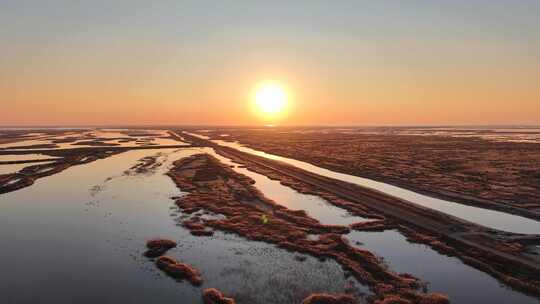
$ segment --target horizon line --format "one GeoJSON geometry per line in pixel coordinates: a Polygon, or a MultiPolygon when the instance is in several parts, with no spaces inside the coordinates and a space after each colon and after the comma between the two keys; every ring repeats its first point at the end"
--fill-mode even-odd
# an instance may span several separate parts
{"type": "Polygon", "coordinates": [[[529,128],[540,127],[540,123],[536,124],[532,123],[514,124],[497,123],[491,124],[408,124],[345,124],[341,125],[337,124],[306,124],[290,125],[268,124],[241,124],[237,125],[231,124],[158,124],[143,123],[139,124],[14,124],[0,125],[0,129],[23,128],[108,128],[143,127],[160,127],[165,128],[169,127],[182,128],[199,128],[203,127],[224,128],[259,128],[263,127],[272,128],[304,128],[315,127],[338,128],[396,128],[401,127],[405,128],[426,127],[432,128],[441,127],[471,127],[478,128],[483,127],[487,128],[500,127],[529,128]]]}

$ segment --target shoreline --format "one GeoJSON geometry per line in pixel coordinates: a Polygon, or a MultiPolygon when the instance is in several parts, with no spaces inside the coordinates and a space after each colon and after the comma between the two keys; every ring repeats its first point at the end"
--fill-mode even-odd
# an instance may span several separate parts
{"type": "MultiPolygon", "coordinates": [[[[184,134],[186,138],[197,144],[213,147],[218,153],[222,152],[244,163],[248,169],[259,166],[263,166],[265,171],[273,171],[275,175],[299,180],[302,184],[306,183],[312,187],[320,188],[349,201],[375,211],[395,221],[399,230],[407,236],[410,241],[426,244],[442,254],[457,257],[466,264],[489,274],[511,287],[531,295],[540,296],[540,260],[524,256],[522,252],[523,247],[511,241],[511,236],[516,234],[506,233],[502,235],[494,234],[494,230],[444,214],[440,212],[406,202],[379,192],[345,182],[324,177],[303,170],[287,164],[242,152],[232,148],[223,146],[195,137],[184,134]],[[508,241],[503,240],[508,237],[508,241]]],[[[284,182],[288,186],[292,186],[290,182],[284,182]]],[[[367,225],[366,229],[375,229],[367,225]]],[[[385,229],[383,225],[377,229],[385,229]]],[[[302,190],[303,186],[296,188],[302,190]]]]}
{"type": "Polygon", "coordinates": [[[388,270],[371,252],[353,247],[341,237],[351,230],[345,226],[324,225],[311,218],[303,211],[290,210],[266,198],[254,185],[250,178],[238,173],[208,154],[196,154],[196,155],[176,161],[168,174],[180,189],[189,193],[176,200],[176,204],[186,213],[202,210],[225,216],[225,219],[190,219],[182,225],[192,231],[199,231],[210,228],[234,233],[252,240],[271,243],[290,251],[308,254],[322,259],[329,258],[339,263],[362,283],[370,287],[377,297],[374,301],[397,295],[420,304],[422,299],[431,297],[435,294],[425,294],[414,291],[420,287],[418,279],[408,274],[396,274],[388,270]],[[318,235],[317,239],[308,239],[308,234],[318,235]]]}
{"type": "Polygon", "coordinates": [[[299,154],[293,154],[292,151],[286,152],[280,149],[269,147],[264,144],[260,144],[254,143],[239,136],[235,136],[219,137],[220,130],[215,130],[217,131],[205,133],[204,136],[209,136],[211,140],[223,140],[229,142],[237,142],[246,147],[267,153],[308,163],[312,165],[336,172],[373,180],[373,181],[385,183],[435,198],[454,201],[455,203],[517,215],[540,222],[540,202],[537,203],[539,212],[533,211],[524,207],[518,207],[514,205],[495,201],[473,196],[472,194],[461,193],[456,190],[437,189],[431,185],[428,187],[419,186],[418,183],[404,181],[404,178],[393,178],[379,174],[359,173],[359,169],[355,168],[348,169],[342,165],[333,165],[330,163],[315,160],[314,158],[300,153],[306,157],[299,157],[299,154]]]}

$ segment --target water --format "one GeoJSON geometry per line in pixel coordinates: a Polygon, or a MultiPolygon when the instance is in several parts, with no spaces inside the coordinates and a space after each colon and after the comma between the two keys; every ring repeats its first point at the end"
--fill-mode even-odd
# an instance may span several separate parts
{"type": "MultiPolygon", "coordinates": [[[[29,149],[43,149],[41,148],[29,148],[24,146],[50,144],[54,144],[57,146],[51,149],[65,149],[85,147],[94,147],[83,142],[90,141],[99,140],[104,143],[116,147],[135,147],[149,145],[159,145],[163,146],[170,145],[188,145],[187,143],[170,138],[160,138],[169,136],[166,130],[153,130],[149,131],[156,136],[130,136],[125,133],[120,132],[116,130],[91,130],[93,131],[75,132],[70,132],[60,135],[41,135],[34,138],[21,141],[4,144],[0,144],[0,149],[26,150],[29,149]],[[71,137],[79,137],[81,138],[73,142],[58,143],[54,143],[54,140],[59,140],[71,137]],[[130,141],[125,142],[124,139],[129,139],[130,141]],[[82,142],[82,144],[77,144],[82,142]]],[[[150,132],[147,130],[137,130],[138,133],[145,133],[150,132]]]]}
{"type": "Polygon", "coordinates": [[[444,256],[422,244],[411,244],[406,241],[405,237],[396,231],[372,232],[363,232],[353,231],[347,236],[353,246],[358,240],[361,244],[356,246],[363,249],[367,249],[379,256],[384,257],[385,262],[394,270],[401,273],[410,273],[428,282],[429,291],[445,293],[450,296],[451,303],[468,303],[483,304],[500,303],[517,304],[540,303],[540,300],[529,297],[501,286],[499,282],[487,274],[466,265],[456,258],[444,256]]]}
{"type": "Polygon", "coordinates": [[[16,161],[29,160],[37,160],[50,159],[54,159],[55,157],[42,154],[24,154],[20,155],[0,155],[0,162],[16,161]]]}
{"type": "Polygon", "coordinates": [[[355,223],[368,221],[367,219],[359,216],[352,215],[346,210],[335,206],[318,196],[305,194],[300,193],[291,188],[281,185],[279,181],[272,180],[262,174],[256,173],[240,167],[229,159],[217,154],[211,148],[204,151],[215,156],[223,163],[235,167],[234,170],[253,179],[256,183],[256,187],[268,197],[277,203],[286,207],[292,210],[305,210],[308,215],[323,224],[332,225],[347,225],[355,223]]]}
{"type": "Polygon", "coordinates": [[[215,143],[233,148],[247,153],[281,161],[313,173],[332,178],[349,182],[385,193],[392,196],[452,215],[484,226],[509,232],[535,234],[540,232],[540,222],[519,216],[497,211],[490,210],[461,204],[452,201],[440,199],[417,193],[403,188],[361,177],[336,172],[313,165],[309,163],[300,161],[263,152],[243,146],[236,142],[229,142],[221,140],[213,140],[215,143]]]}
{"type": "MultiPolygon", "coordinates": [[[[540,303],[537,299],[532,298],[503,286],[495,279],[489,275],[462,263],[459,259],[442,255],[425,245],[409,243],[403,235],[396,231],[372,232],[365,232],[353,231],[346,236],[354,246],[359,241],[358,247],[370,251],[383,258],[391,270],[401,273],[410,273],[428,283],[428,292],[440,292],[449,295],[452,303],[524,303],[540,303]]],[[[302,194],[264,176],[236,166],[234,170],[239,173],[247,175],[256,181],[255,186],[268,197],[272,197],[275,201],[286,206],[290,209],[304,209],[310,215],[314,214],[319,221],[325,221],[330,224],[337,224],[341,221],[343,214],[330,212],[327,214],[323,204],[311,202],[312,195],[302,194]]],[[[205,152],[212,154],[228,165],[236,165],[228,159],[215,154],[212,149],[205,149],[205,152]]],[[[313,240],[318,236],[312,235],[313,240]]],[[[342,226],[347,222],[341,222],[342,226]]]]}
{"type": "Polygon", "coordinates": [[[535,143],[540,143],[540,129],[529,127],[510,127],[506,128],[488,127],[474,127],[469,127],[378,127],[366,127],[344,128],[322,128],[318,127],[312,128],[307,128],[279,131],[282,133],[295,133],[306,134],[315,133],[328,134],[330,133],[376,135],[385,134],[402,135],[423,136],[442,136],[460,138],[475,138],[498,142],[535,143]]]}
{"type": "Polygon", "coordinates": [[[518,127],[512,128],[494,128],[472,127],[467,128],[422,128],[398,129],[394,134],[406,135],[435,136],[462,137],[477,138],[490,141],[503,142],[530,143],[540,143],[540,129],[536,128],[523,128],[518,127]]]}
{"type": "Polygon", "coordinates": [[[8,165],[0,165],[0,175],[7,174],[15,173],[27,166],[30,166],[27,164],[12,164],[8,165]]]}
{"type": "Polygon", "coordinates": [[[192,149],[188,150],[139,150],[122,153],[84,165],[72,167],[58,174],[37,180],[33,186],[0,195],[0,254],[1,267],[0,278],[0,291],[3,303],[200,303],[202,288],[215,287],[236,298],[238,303],[299,303],[303,297],[312,292],[342,292],[351,285],[364,293],[366,289],[351,279],[345,279],[341,267],[332,261],[321,262],[309,256],[305,262],[297,262],[294,254],[265,243],[247,241],[242,238],[217,232],[214,237],[195,237],[183,228],[175,225],[182,213],[175,207],[170,197],[181,193],[167,176],[163,175],[174,160],[202,151],[192,149]],[[153,263],[142,257],[145,241],[155,237],[166,237],[180,242],[178,248],[171,250],[169,254],[198,268],[206,281],[201,289],[184,282],[177,282],[156,270],[153,263]],[[164,164],[154,172],[137,175],[122,173],[140,159],[161,152],[159,160],[164,164]]]}
{"type": "Polygon", "coordinates": [[[13,164],[0,164],[0,175],[7,174],[15,173],[21,170],[26,167],[36,165],[50,163],[48,162],[33,162],[33,163],[13,164]]]}

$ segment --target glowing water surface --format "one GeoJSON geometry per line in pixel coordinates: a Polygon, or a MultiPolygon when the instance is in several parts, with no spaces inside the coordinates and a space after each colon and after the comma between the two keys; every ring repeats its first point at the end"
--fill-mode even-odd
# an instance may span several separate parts
{"type": "Polygon", "coordinates": [[[459,259],[442,255],[425,245],[408,243],[403,235],[396,231],[372,232],[363,232],[353,231],[347,237],[353,245],[363,249],[367,249],[379,256],[384,257],[384,261],[395,271],[403,273],[409,273],[429,283],[428,290],[448,294],[452,303],[471,303],[480,304],[503,303],[518,303],[523,304],[540,303],[540,300],[525,295],[502,286],[497,280],[487,274],[462,263],[459,259]]]}
{"type": "MultiPolygon", "coordinates": [[[[413,191],[369,179],[333,171],[316,166],[309,163],[289,158],[283,157],[246,147],[236,142],[229,142],[221,140],[213,140],[215,143],[237,149],[237,150],[271,159],[278,160],[308,171],[324,176],[360,185],[369,188],[430,208],[488,227],[505,231],[520,233],[540,233],[540,222],[523,217],[502,212],[469,206],[457,203],[452,201],[440,199],[417,193],[413,191]]],[[[192,134],[207,139],[208,137],[192,134]]]]}
{"type": "MultiPolygon", "coordinates": [[[[173,146],[184,145],[188,145],[187,143],[170,138],[167,130],[135,130],[135,132],[152,134],[155,136],[130,136],[117,130],[92,130],[81,132],[71,132],[61,135],[41,135],[34,138],[6,144],[0,144],[1,149],[23,150],[30,149],[43,149],[40,147],[26,147],[36,145],[53,144],[57,146],[51,149],[67,149],[85,147],[93,147],[93,145],[84,142],[98,140],[104,143],[104,146],[125,147],[129,147],[146,146],[150,145],[154,146],[158,145],[165,146],[169,145],[173,146]],[[55,143],[54,140],[60,140],[69,138],[72,137],[78,137],[77,141],[69,142],[59,142],[55,143]]],[[[125,130],[129,132],[134,130],[125,130]]]]}
{"type": "Polygon", "coordinates": [[[43,154],[21,154],[17,155],[0,155],[0,162],[14,161],[31,160],[39,160],[50,159],[54,159],[55,157],[43,154]]]}
{"type": "Polygon", "coordinates": [[[351,215],[348,211],[330,204],[319,196],[304,194],[298,192],[288,187],[281,185],[279,181],[272,180],[265,176],[248,170],[239,166],[230,160],[217,154],[211,149],[205,149],[206,152],[215,156],[222,162],[228,165],[233,166],[235,171],[251,178],[256,182],[256,187],[263,192],[265,196],[286,207],[292,210],[305,210],[308,215],[323,224],[334,225],[347,225],[359,222],[363,222],[367,220],[366,218],[351,215]]]}
{"type": "MultiPolygon", "coordinates": [[[[481,304],[502,303],[538,303],[538,300],[512,290],[502,285],[495,279],[489,275],[464,264],[458,259],[440,254],[427,246],[407,242],[405,237],[396,231],[372,232],[362,232],[354,231],[345,236],[352,245],[370,251],[383,258],[392,270],[401,273],[410,273],[428,283],[428,292],[440,292],[449,295],[452,303],[477,303],[481,304]]],[[[267,196],[291,209],[302,209],[322,222],[345,225],[348,221],[342,222],[342,216],[339,212],[345,211],[336,207],[338,211],[329,212],[324,214],[326,202],[313,201],[312,195],[302,194],[264,176],[240,167],[235,166],[234,170],[250,177],[256,181],[255,186],[267,196]],[[319,214],[314,210],[324,212],[319,214]]],[[[228,159],[218,155],[210,149],[204,149],[204,151],[218,157],[223,163],[234,166],[235,164],[228,159]]]]}
{"type": "Polygon", "coordinates": [[[237,299],[237,303],[298,303],[311,292],[343,292],[347,289],[367,290],[352,279],[346,279],[340,266],[331,260],[323,262],[309,256],[303,263],[294,259],[298,254],[285,251],[269,244],[251,241],[218,232],[212,237],[195,237],[183,228],[175,225],[182,215],[169,197],[182,194],[165,174],[174,160],[202,151],[201,150],[139,150],[122,153],[84,165],[72,167],[58,174],[37,180],[34,185],[17,191],[0,195],[0,256],[2,264],[0,291],[4,303],[202,303],[201,292],[203,288],[214,287],[237,299]],[[178,241],[179,246],[167,253],[180,260],[191,264],[200,270],[205,281],[202,287],[194,287],[185,282],[178,282],[161,274],[149,260],[141,256],[147,239],[163,237],[178,241]],[[140,159],[157,154],[163,166],[145,174],[123,173],[140,159]]]}

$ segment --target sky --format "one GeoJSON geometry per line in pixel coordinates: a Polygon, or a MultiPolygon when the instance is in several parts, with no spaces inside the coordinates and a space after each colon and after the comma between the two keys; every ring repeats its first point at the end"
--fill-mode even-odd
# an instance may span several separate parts
{"type": "Polygon", "coordinates": [[[299,1],[150,1],[0,0],[0,125],[115,125],[133,124],[196,125],[253,125],[273,123],[284,125],[438,125],[461,124],[540,124],[540,1],[459,0],[403,1],[299,1]],[[282,84],[289,97],[289,109],[279,117],[267,118],[252,112],[253,89],[260,82],[269,80],[282,84]]]}

